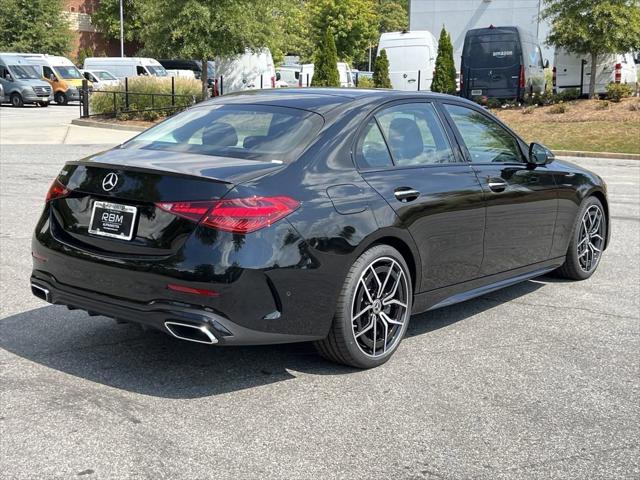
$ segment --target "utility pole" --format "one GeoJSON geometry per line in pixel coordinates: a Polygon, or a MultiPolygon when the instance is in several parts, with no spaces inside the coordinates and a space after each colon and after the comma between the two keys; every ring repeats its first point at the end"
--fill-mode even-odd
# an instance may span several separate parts
{"type": "Polygon", "coordinates": [[[119,4],[120,22],[120,43],[121,57],[124,57],[124,35],[123,14],[123,0],[120,0],[119,4]]]}

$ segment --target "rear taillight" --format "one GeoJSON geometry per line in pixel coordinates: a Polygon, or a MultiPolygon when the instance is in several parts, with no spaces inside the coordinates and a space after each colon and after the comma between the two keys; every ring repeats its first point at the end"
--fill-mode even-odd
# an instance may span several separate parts
{"type": "Polygon", "coordinates": [[[524,64],[520,66],[519,81],[519,87],[520,89],[524,89],[526,85],[525,72],[524,64]]]}
{"type": "Polygon", "coordinates": [[[615,83],[621,83],[622,77],[622,65],[621,63],[617,63],[616,65],[615,63],[614,79],[615,83]]]}
{"type": "Polygon", "coordinates": [[[164,202],[155,204],[160,209],[202,224],[208,227],[229,232],[246,234],[267,227],[296,210],[299,206],[299,202],[287,196],[278,196],[270,197],[254,196],[254,197],[203,202],[164,202]]]}
{"type": "Polygon", "coordinates": [[[69,194],[69,190],[56,178],[51,185],[47,193],[45,201],[48,202],[60,198],[67,196],[69,194]]]}
{"type": "Polygon", "coordinates": [[[552,70],[552,83],[553,87],[556,87],[557,85],[557,70],[555,66],[554,66],[552,70]]]}
{"type": "Polygon", "coordinates": [[[271,78],[271,87],[274,88],[276,87],[276,78],[277,77],[273,76],[271,78]]]}

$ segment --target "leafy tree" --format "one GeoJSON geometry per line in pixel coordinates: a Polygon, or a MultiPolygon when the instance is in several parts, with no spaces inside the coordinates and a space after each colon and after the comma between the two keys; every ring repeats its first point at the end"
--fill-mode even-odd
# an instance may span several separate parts
{"type": "MultiPolygon", "coordinates": [[[[98,4],[97,8],[91,16],[92,23],[98,31],[104,34],[106,38],[115,40],[120,38],[120,17],[119,10],[120,0],[101,0],[98,4]]],[[[139,41],[139,36],[142,26],[142,20],[139,7],[146,0],[123,0],[124,40],[127,42],[135,42],[139,41]]]]}
{"type": "Polygon", "coordinates": [[[63,13],[63,0],[1,0],[0,5],[0,51],[33,52],[64,55],[68,54],[71,49],[72,36],[68,22],[63,13]]]}
{"type": "Polygon", "coordinates": [[[589,87],[589,95],[592,99],[595,95],[596,69],[598,56],[607,54],[622,53],[637,49],[640,44],[640,4],[638,0],[546,0],[546,7],[542,13],[542,17],[551,21],[551,31],[546,42],[558,48],[563,48],[570,52],[584,55],[588,54],[591,58],[591,71],[589,87]]]}
{"type": "Polygon", "coordinates": [[[334,38],[330,30],[326,30],[321,48],[317,51],[315,59],[314,75],[312,79],[313,86],[332,87],[340,87],[339,73],[337,67],[338,60],[334,38]]]}
{"type": "Polygon", "coordinates": [[[392,88],[391,82],[389,76],[389,63],[387,55],[385,50],[383,49],[380,53],[376,59],[373,72],[373,83],[376,88],[392,88]]]}
{"type": "Polygon", "coordinates": [[[450,37],[448,33],[443,26],[439,37],[438,50],[435,66],[435,72],[431,86],[431,90],[435,92],[446,93],[453,94],[456,90],[456,72],[453,55],[453,48],[450,37]]]}
{"type": "MultiPolygon", "coordinates": [[[[203,65],[217,56],[230,56],[243,53],[247,50],[258,50],[268,45],[271,37],[275,34],[274,1],[228,0],[136,0],[141,16],[142,24],[140,39],[144,45],[142,52],[157,57],[176,57],[200,59],[203,65]]],[[[202,95],[206,96],[207,86],[206,75],[202,75],[202,95]]]]}
{"type": "Polygon", "coordinates": [[[269,46],[276,64],[281,57],[287,54],[298,55],[303,63],[313,62],[314,45],[309,35],[310,26],[309,19],[309,11],[306,0],[283,0],[276,3],[274,7],[275,27],[276,34],[272,35],[269,41],[269,46]]]}
{"type": "Polygon", "coordinates": [[[379,33],[402,31],[407,30],[409,26],[408,5],[408,0],[380,0],[378,8],[378,29],[379,33]]]}
{"type": "Polygon", "coordinates": [[[366,56],[366,51],[369,45],[377,41],[378,33],[378,19],[376,11],[376,0],[309,0],[307,5],[312,37],[315,45],[320,45],[327,30],[331,30],[335,36],[335,41],[338,57],[342,60],[356,63],[364,60],[366,56]]]}

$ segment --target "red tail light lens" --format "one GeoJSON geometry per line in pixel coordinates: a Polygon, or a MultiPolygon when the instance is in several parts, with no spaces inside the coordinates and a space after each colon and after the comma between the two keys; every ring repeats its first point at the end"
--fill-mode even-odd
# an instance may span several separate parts
{"type": "Polygon", "coordinates": [[[219,230],[244,234],[253,232],[270,225],[293,212],[299,207],[299,202],[287,196],[279,196],[269,197],[255,196],[250,198],[228,199],[206,202],[167,202],[155,204],[157,207],[163,210],[219,230]]]}
{"type": "Polygon", "coordinates": [[[552,83],[555,88],[557,85],[557,70],[555,66],[554,66],[552,70],[552,83]]]}
{"type": "Polygon", "coordinates": [[[47,193],[45,201],[48,202],[60,198],[67,196],[69,193],[69,191],[59,180],[55,179],[51,185],[47,193]]]}
{"type": "Polygon", "coordinates": [[[276,87],[276,76],[272,76],[271,79],[271,87],[274,88],[276,87]]]}
{"type": "Polygon", "coordinates": [[[523,65],[520,66],[519,83],[519,87],[522,89],[524,89],[526,85],[525,73],[525,69],[523,65]]]}
{"type": "Polygon", "coordinates": [[[211,297],[217,297],[220,295],[219,292],[213,290],[203,289],[194,288],[182,285],[174,284],[168,284],[167,289],[178,292],[182,293],[186,293],[204,296],[211,297]]]}
{"type": "Polygon", "coordinates": [[[615,68],[614,79],[615,83],[621,83],[622,77],[622,65],[621,63],[617,63],[616,65],[615,63],[615,68]]]}

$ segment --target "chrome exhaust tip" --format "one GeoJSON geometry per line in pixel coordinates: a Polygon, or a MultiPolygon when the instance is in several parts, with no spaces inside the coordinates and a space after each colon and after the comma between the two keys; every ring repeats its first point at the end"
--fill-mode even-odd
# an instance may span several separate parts
{"type": "Polygon", "coordinates": [[[51,303],[50,300],[50,294],[49,290],[45,288],[32,283],[31,284],[31,290],[33,294],[34,295],[39,298],[47,302],[51,303]]]}
{"type": "Polygon", "coordinates": [[[217,339],[206,326],[198,326],[179,322],[167,321],[164,324],[168,332],[175,337],[179,339],[198,343],[209,344],[209,345],[218,343],[217,339]]]}

